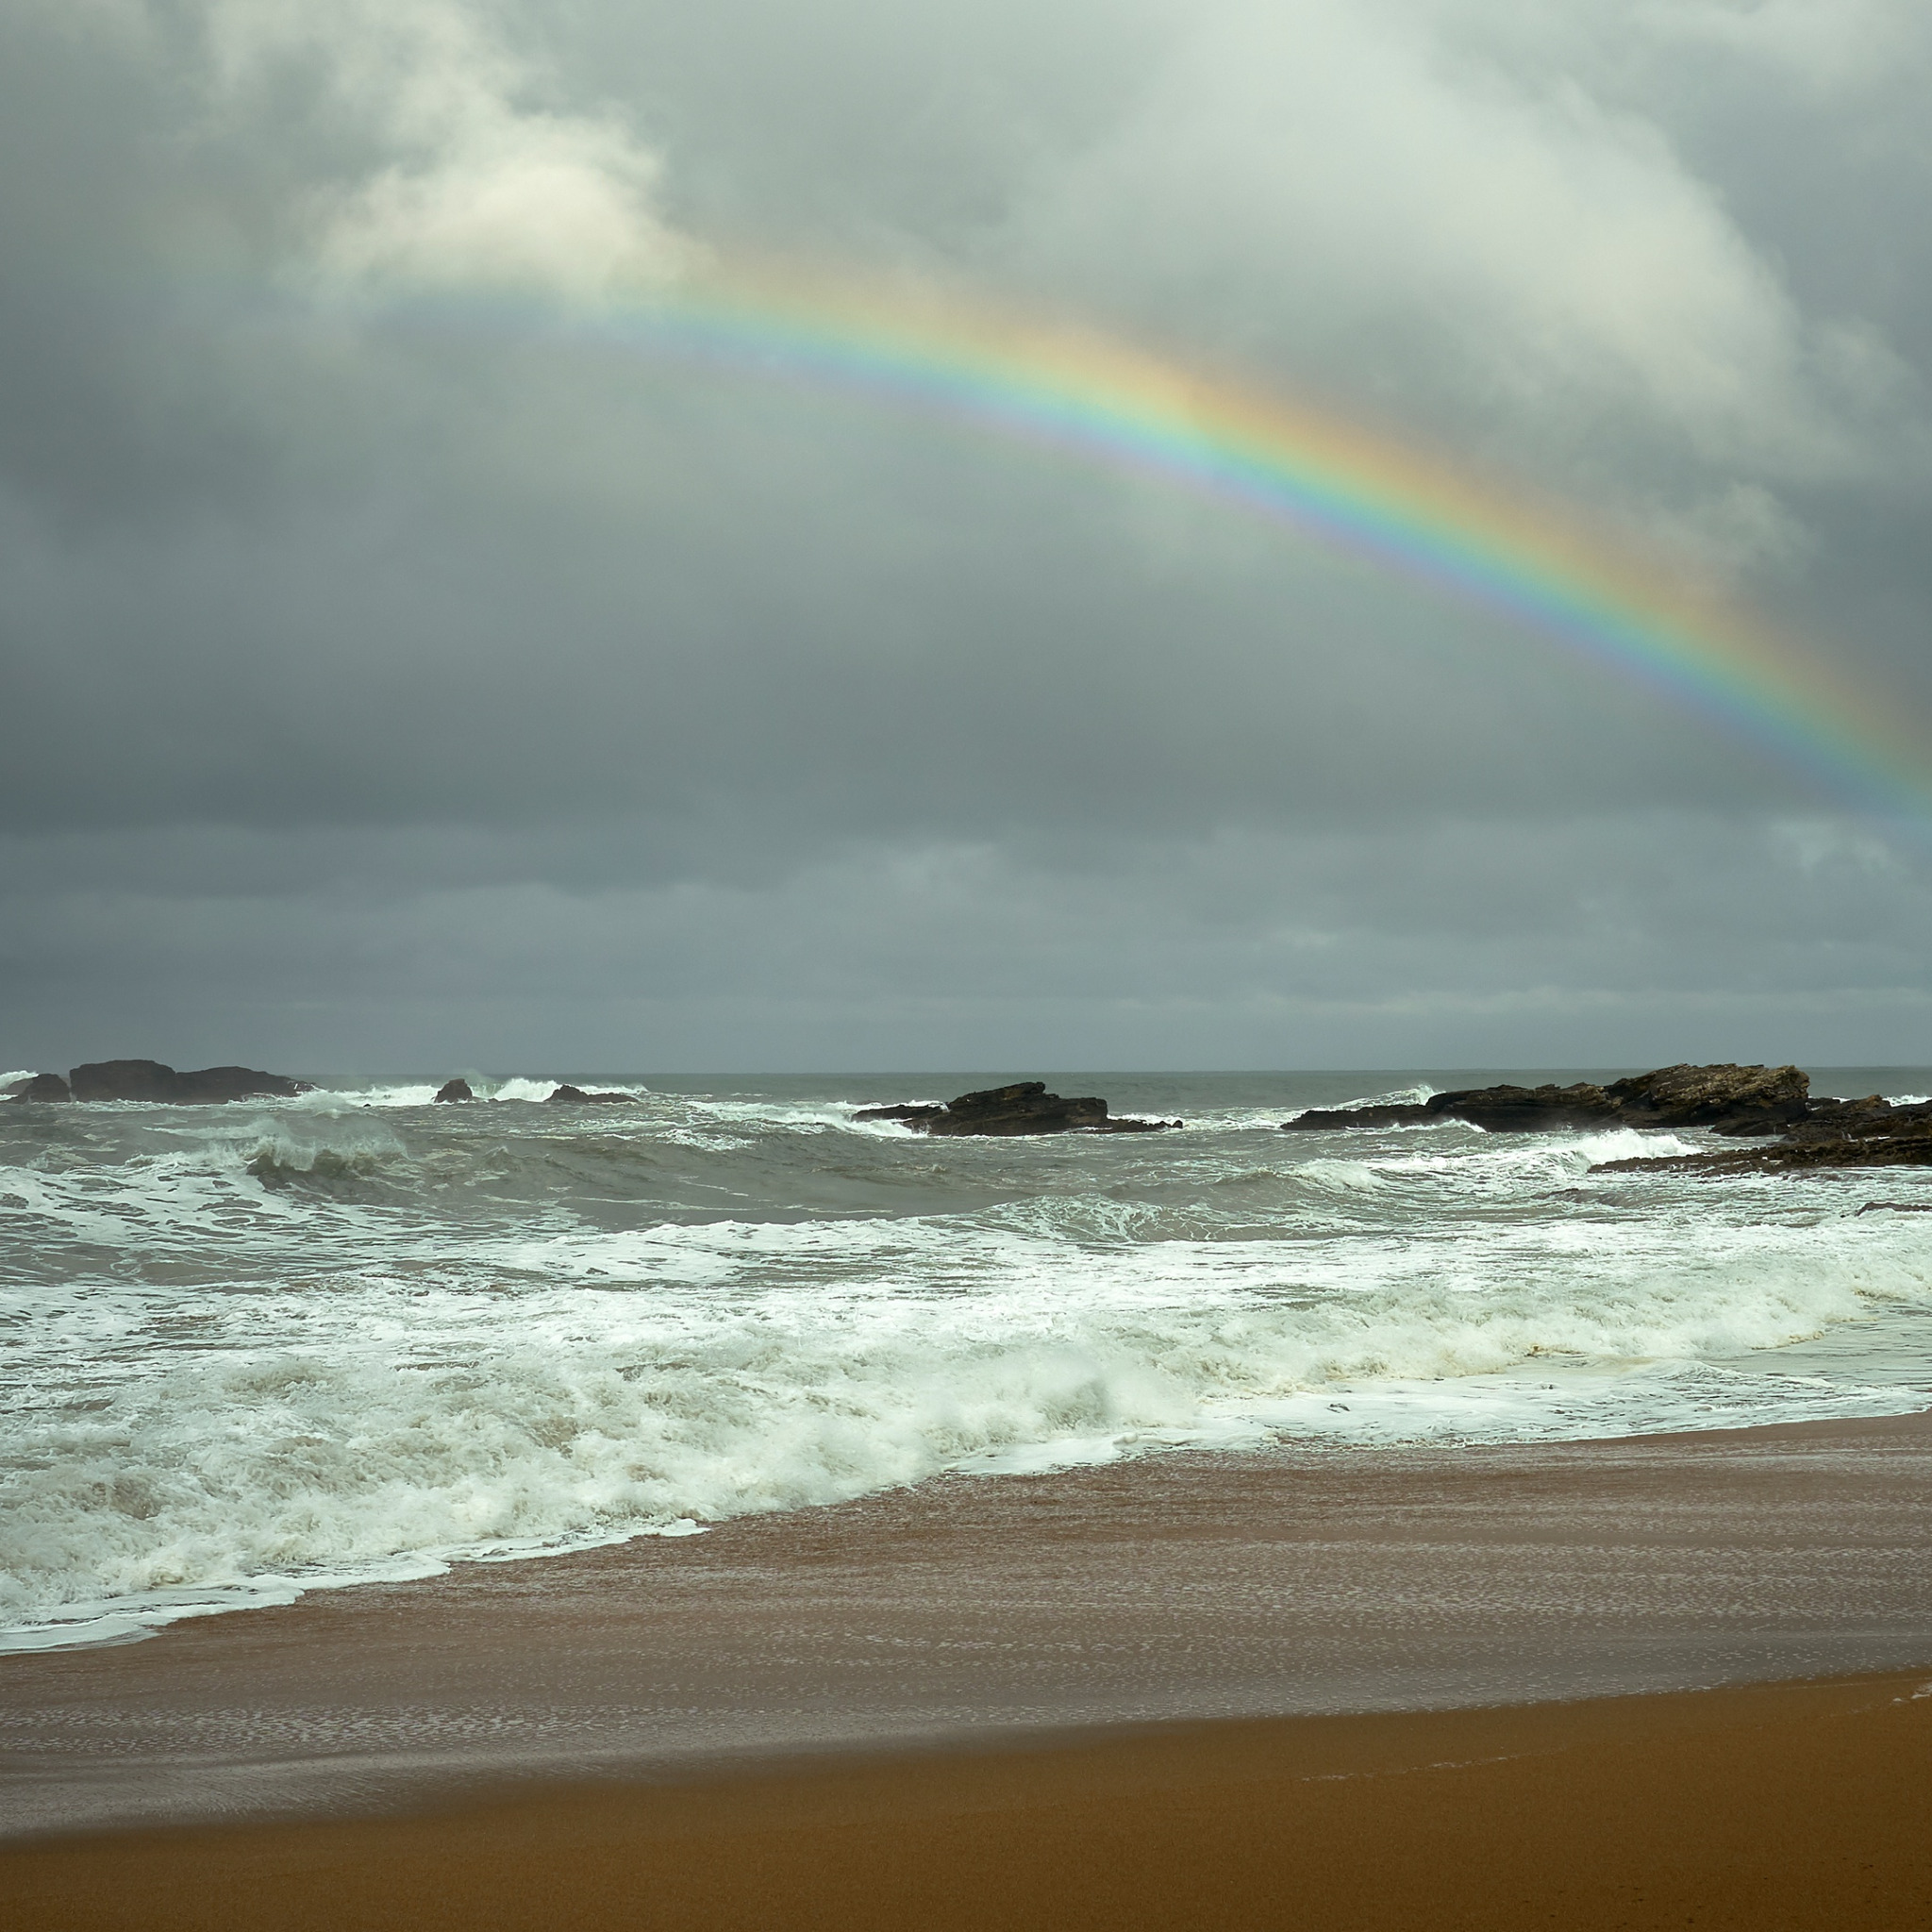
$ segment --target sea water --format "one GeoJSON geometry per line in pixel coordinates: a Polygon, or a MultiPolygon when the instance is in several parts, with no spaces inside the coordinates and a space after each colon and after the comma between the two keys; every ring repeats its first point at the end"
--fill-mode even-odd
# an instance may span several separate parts
{"type": "MultiPolygon", "coordinates": [[[[288,1600],[308,1589],[705,1526],[741,1514],[822,1505],[959,1470],[1022,1473],[1170,1448],[1585,1438],[1904,1411],[1932,1404],[1932,1171],[1720,1178],[1592,1172],[1596,1162],[1710,1145],[1699,1131],[1494,1135],[1468,1126],[1283,1134],[1278,1124],[1305,1107],[1402,1098],[1507,1075],[1503,1074],[1055,1075],[1052,1086],[1187,1124],[1161,1135],[933,1140],[854,1114],[878,1101],[943,1099],[991,1075],[576,1081],[634,1094],[630,1105],[549,1106],[550,1078],[473,1079],[476,1105],[432,1105],[434,1083],[336,1082],[286,1104],[0,1108],[0,1648],[125,1641],[184,1615],[288,1600]]],[[[1840,1070],[1813,1091],[1923,1096],[1932,1071],[1840,1070]]]]}

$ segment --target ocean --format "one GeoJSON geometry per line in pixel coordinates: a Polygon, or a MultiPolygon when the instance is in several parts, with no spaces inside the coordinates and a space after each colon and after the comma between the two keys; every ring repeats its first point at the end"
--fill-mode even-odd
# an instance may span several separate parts
{"type": "MultiPolygon", "coordinates": [[[[471,1082],[491,1104],[432,1106],[436,1081],[336,1080],[295,1101],[200,1107],[0,1106],[0,1649],[129,1641],[179,1618],[291,1600],[305,1591],[704,1527],[974,1472],[997,1476],[1192,1449],[1364,1451],[1390,1444],[1563,1441],[1902,1412],[1932,1404],[1932,1221],[1866,1204],[1932,1205],[1932,1173],[1710,1177],[1590,1172],[1594,1162],[1707,1144],[1699,1131],[1491,1135],[1465,1125],[1283,1135],[1296,1110],[1514,1079],[1608,1077],[1604,1071],[1042,1075],[1059,1092],[1105,1094],[1114,1110],[1185,1120],[1163,1135],[932,1140],[853,1115],[879,1102],[946,1099],[995,1074],[674,1078],[571,1074],[471,1082]],[[637,1096],[629,1106],[544,1105],[558,1078],[637,1096]]],[[[1924,1098],[1932,1069],[1816,1072],[1813,1091],[1924,1098]]]]}

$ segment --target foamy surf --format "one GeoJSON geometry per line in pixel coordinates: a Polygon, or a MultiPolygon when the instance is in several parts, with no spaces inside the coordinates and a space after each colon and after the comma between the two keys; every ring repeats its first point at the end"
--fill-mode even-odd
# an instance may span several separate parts
{"type": "Polygon", "coordinates": [[[872,1092],[801,1081],[766,1091],[661,1091],[632,1081],[626,1107],[550,1108],[543,1079],[498,1082],[499,1106],[434,1107],[432,1086],[398,1082],[223,1108],[47,1108],[0,1115],[7,1359],[0,1369],[0,1645],[125,1641],[172,1621],[327,1587],[835,1502],[955,1470],[1012,1474],[1191,1447],[1547,1440],[1891,1412],[1931,1401],[1932,1264],[1915,1217],[1859,1215],[1871,1176],[1728,1184],[1592,1174],[1596,1161],[1700,1145],[1694,1134],[1486,1135],[1471,1128],[1286,1137],[1247,1076],[1144,1085],[1147,1109],[1191,1120],[1178,1136],[940,1143],[851,1120],[872,1092]]]}

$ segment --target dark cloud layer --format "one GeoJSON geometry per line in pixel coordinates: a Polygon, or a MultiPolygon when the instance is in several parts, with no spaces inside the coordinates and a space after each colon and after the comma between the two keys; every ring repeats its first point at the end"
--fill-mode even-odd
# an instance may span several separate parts
{"type": "Polygon", "coordinates": [[[1932,1061],[1925,847],[1707,719],[1489,618],[1164,488],[749,371],[704,369],[543,326],[719,246],[775,249],[1060,312],[1331,399],[1727,577],[1906,715],[1932,718],[1926,372],[1932,273],[1918,214],[1932,177],[1921,110],[1932,30],[1910,6],[1586,4],[1552,22],[1497,0],[934,7],[340,5],[294,11],[263,0],[22,2],[0,25],[0,677],[9,741],[0,771],[0,1060],[54,1063],[108,1050],[339,1068],[547,1060],[580,1067],[1634,1062],[1683,1054],[1932,1061]]]}

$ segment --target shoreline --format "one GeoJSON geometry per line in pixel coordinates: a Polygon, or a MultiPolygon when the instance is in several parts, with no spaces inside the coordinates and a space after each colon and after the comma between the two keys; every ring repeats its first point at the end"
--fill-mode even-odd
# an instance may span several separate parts
{"type": "Polygon", "coordinates": [[[306,1932],[306,1928],[652,1927],[900,1927],[1222,1928],[1237,1924],[1356,1928],[1608,1928],[1686,1924],[1744,1932],[1917,1927],[1932,1913],[1932,1845],[1923,1826],[1932,1779],[1932,1684],[1918,1671],[1557,1704],[1188,1724],[1031,1746],[809,1759],[645,1785],[562,1785],[388,1817],[120,1832],[0,1849],[0,1912],[31,1932],[306,1932]]]}
{"type": "Polygon", "coordinates": [[[295,1604],[186,1622],[136,1644],[0,1657],[0,1814],[12,1840],[231,1820],[373,1815],[569,1781],[685,1778],[855,1753],[1054,1749],[1134,1727],[1543,1705],[1932,1666],[1932,1411],[1899,1416],[1559,1443],[1253,1454],[1180,1452],[1039,1476],[958,1476],[818,1509],[733,1520],[696,1539],[652,1540],[316,1594],[295,1604]]]}

